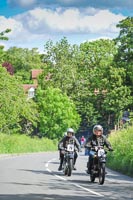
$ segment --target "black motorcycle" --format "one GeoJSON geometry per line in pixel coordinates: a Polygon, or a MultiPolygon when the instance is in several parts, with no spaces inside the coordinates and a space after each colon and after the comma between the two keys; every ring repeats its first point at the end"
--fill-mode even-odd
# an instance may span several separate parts
{"type": "Polygon", "coordinates": [[[94,151],[94,155],[92,161],[90,173],[90,181],[93,182],[94,182],[96,177],[100,178],[99,179],[99,183],[100,185],[104,184],[105,178],[105,174],[106,174],[105,170],[106,164],[106,158],[107,150],[106,152],[102,146],[96,146],[94,150],[94,147],[92,150],[94,151]]]}
{"type": "Polygon", "coordinates": [[[73,168],[74,156],[74,144],[68,144],[66,149],[65,150],[64,154],[63,169],[64,174],[68,176],[71,176],[73,168]]]}

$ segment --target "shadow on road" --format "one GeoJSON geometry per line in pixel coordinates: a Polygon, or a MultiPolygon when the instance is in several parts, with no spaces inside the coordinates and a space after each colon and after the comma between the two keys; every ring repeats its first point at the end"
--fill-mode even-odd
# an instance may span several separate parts
{"type": "MultiPolygon", "coordinates": [[[[54,199],[59,200],[69,200],[67,199],[74,200],[88,200],[88,196],[83,196],[67,195],[62,195],[46,194],[8,194],[10,195],[2,194],[4,195],[0,195],[0,200],[56,200],[54,199]]],[[[103,200],[103,196],[102,198],[94,196],[90,197],[89,195],[89,200],[103,200]]]]}
{"type": "Polygon", "coordinates": [[[32,172],[30,173],[41,174],[50,175],[50,173],[46,170],[36,170],[22,169],[18,169],[21,171],[32,172]]]}

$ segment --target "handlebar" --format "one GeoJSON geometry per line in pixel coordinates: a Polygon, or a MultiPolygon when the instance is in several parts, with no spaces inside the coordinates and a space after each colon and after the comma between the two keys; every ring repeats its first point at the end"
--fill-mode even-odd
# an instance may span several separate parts
{"type": "MultiPolygon", "coordinates": [[[[85,146],[85,148],[87,148],[91,150],[96,151],[100,149],[106,149],[102,146],[97,146],[93,147],[89,146],[85,146]]],[[[112,147],[108,148],[108,151],[115,151],[111,148],[112,147]]],[[[107,150],[104,151],[107,153],[107,150]]]]}

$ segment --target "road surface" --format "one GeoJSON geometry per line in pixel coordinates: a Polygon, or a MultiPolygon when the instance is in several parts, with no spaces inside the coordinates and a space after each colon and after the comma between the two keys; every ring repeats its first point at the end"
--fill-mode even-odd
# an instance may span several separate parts
{"type": "Polygon", "coordinates": [[[58,172],[59,160],[58,156],[58,152],[48,152],[46,153],[38,153],[9,156],[0,157],[0,200],[56,200],[54,199],[61,200],[133,200],[133,178],[131,178],[107,169],[107,173],[104,185],[98,185],[98,180],[97,178],[94,184],[89,181],[89,175],[87,175],[85,171],[86,169],[87,156],[84,155],[84,153],[79,153],[76,166],[77,166],[77,171],[73,171],[72,177],[65,177],[62,172],[58,172]]]}

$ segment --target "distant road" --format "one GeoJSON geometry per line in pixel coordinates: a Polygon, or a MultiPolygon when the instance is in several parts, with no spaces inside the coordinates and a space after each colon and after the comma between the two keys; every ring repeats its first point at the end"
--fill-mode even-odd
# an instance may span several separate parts
{"type": "Polygon", "coordinates": [[[133,178],[128,177],[112,171],[107,168],[107,174],[104,186],[98,184],[98,180],[97,178],[94,184],[89,181],[89,175],[87,175],[85,171],[86,169],[87,156],[80,152],[77,162],[77,171],[73,171],[72,177],[65,177],[62,172],[58,172],[59,160],[58,156],[58,152],[50,153],[39,153],[27,154],[19,156],[0,157],[0,200],[133,200],[133,178]]]}

